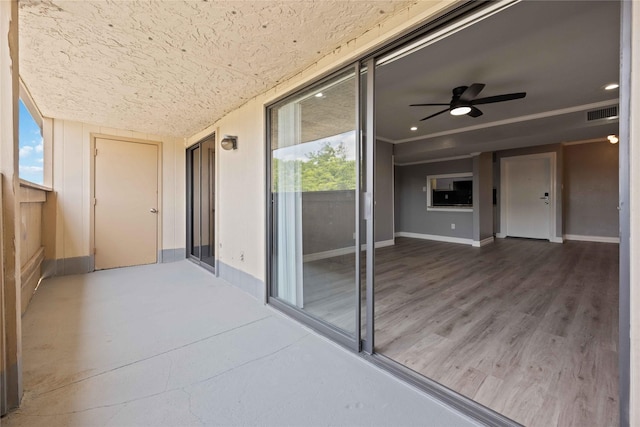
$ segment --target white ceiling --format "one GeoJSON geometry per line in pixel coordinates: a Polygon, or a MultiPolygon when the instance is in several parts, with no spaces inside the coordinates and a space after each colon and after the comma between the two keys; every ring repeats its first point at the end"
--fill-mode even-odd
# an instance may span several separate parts
{"type": "Polygon", "coordinates": [[[379,138],[395,143],[396,162],[402,163],[517,147],[599,138],[618,131],[617,120],[597,124],[587,123],[585,111],[598,105],[617,104],[618,91],[605,91],[602,86],[619,80],[619,3],[614,1],[531,1],[517,4],[449,37],[393,62],[378,67],[376,78],[376,131],[379,138]],[[455,117],[447,113],[425,121],[418,120],[447,107],[408,107],[415,103],[449,103],[453,87],[477,83],[487,84],[478,97],[525,91],[528,95],[524,99],[478,106],[485,114],[477,118],[467,116],[455,117]],[[418,131],[410,131],[411,126],[418,126],[418,131]]]}
{"type": "Polygon", "coordinates": [[[36,104],[45,116],[168,136],[188,137],[203,129],[248,100],[308,66],[347,41],[359,35],[412,2],[404,0],[336,1],[115,1],[94,0],[90,1],[20,0],[20,73],[36,104]]]}

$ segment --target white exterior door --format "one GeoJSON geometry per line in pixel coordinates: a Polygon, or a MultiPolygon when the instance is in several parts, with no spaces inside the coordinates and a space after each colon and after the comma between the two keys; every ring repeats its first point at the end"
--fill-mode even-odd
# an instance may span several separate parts
{"type": "Polygon", "coordinates": [[[502,201],[503,205],[501,227],[502,234],[513,237],[520,237],[552,240],[552,221],[555,221],[553,200],[552,169],[552,157],[548,152],[544,155],[522,156],[502,159],[502,201]]]}
{"type": "Polygon", "coordinates": [[[96,138],[95,169],[95,219],[95,270],[154,263],[157,262],[158,230],[158,145],[96,138]]]}

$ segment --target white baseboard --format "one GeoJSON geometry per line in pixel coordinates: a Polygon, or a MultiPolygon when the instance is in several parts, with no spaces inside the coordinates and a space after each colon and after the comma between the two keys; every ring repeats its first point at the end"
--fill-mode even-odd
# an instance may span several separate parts
{"type": "Polygon", "coordinates": [[[303,262],[308,262],[315,261],[323,259],[331,258],[344,255],[355,253],[355,246],[340,248],[332,250],[314,253],[303,255],[303,262]]]}
{"type": "MultiPolygon", "coordinates": [[[[315,253],[307,254],[303,256],[303,262],[308,262],[320,260],[355,253],[355,245],[350,247],[340,248],[332,250],[315,253]]],[[[375,248],[379,248],[391,246],[395,245],[395,239],[389,239],[391,240],[379,241],[375,243],[375,248]]],[[[362,251],[366,250],[366,245],[361,245],[361,249],[362,251]]]]}
{"type": "Polygon", "coordinates": [[[436,241],[461,244],[472,245],[474,240],[470,239],[446,236],[425,234],[406,232],[396,232],[395,235],[397,237],[406,237],[419,239],[436,241]]]}
{"type": "MultiPolygon", "coordinates": [[[[561,237],[553,237],[549,239],[550,242],[555,243],[563,243],[563,238],[561,237]]],[[[507,237],[507,235],[503,233],[496,233],[495,237],[498,238],[503,239],[507,237]]]]}
{"type": "Polygon", "coordinates": [[[494,237],[492,236],[479,241],[473,241],[472,246],[475,247],[481,247],[494,242],[494,237]]]}
{"type": "MultiPolygon", "coordinates": [[[[395,238],[392,239],[384,241],[379,241],[375,243],[375,248],[381,248],[395,245],[395,238]]],[[[365,246],[366,248],[366,245],[362,245],[365,246]]]]}
{"type": "Polygon", "coordinates": [[[579,235],[565,234],[564,237],[566,240],[583,241],[595,242],[606,243],[620,243],[619,237],[594,236],[579,235]]]}

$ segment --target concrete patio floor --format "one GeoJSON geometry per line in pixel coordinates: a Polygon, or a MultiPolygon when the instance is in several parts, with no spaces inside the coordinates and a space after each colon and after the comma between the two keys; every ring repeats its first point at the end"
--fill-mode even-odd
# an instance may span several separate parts
{"type": "Polygon", "coordinates": [[[198,426],[202,425],[321,426],[335,425],[428,426],[470,426],[476,423],[304,327],[187,261],[143,266],[48,279],[41,285],[23,319],[24,396],[21,408],[2,420],[2,426],[198,426]]]}

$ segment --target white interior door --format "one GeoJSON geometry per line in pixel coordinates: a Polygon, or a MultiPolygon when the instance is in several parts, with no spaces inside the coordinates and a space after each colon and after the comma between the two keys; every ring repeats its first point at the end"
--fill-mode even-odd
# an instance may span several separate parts
{"type": "Polygon", "coordinates": [[[95,270],[154,263],[157,262],[158,204],[158,146],[153,144],[138,143],[97,138],[96,143],[95,172],[95,231],[94,235],[95,245],[95,270]]]}
{"type": "Polygon", "coordinates": [[[552,167],[551,156],[525,156],[506,158],[502,159],[502,184],[505,190],[503,196],[506,218],[503,218],[501,228],[506,236],[545,239],[552,240],[551,229],[553,213],[552,192],[552,167]]]}

